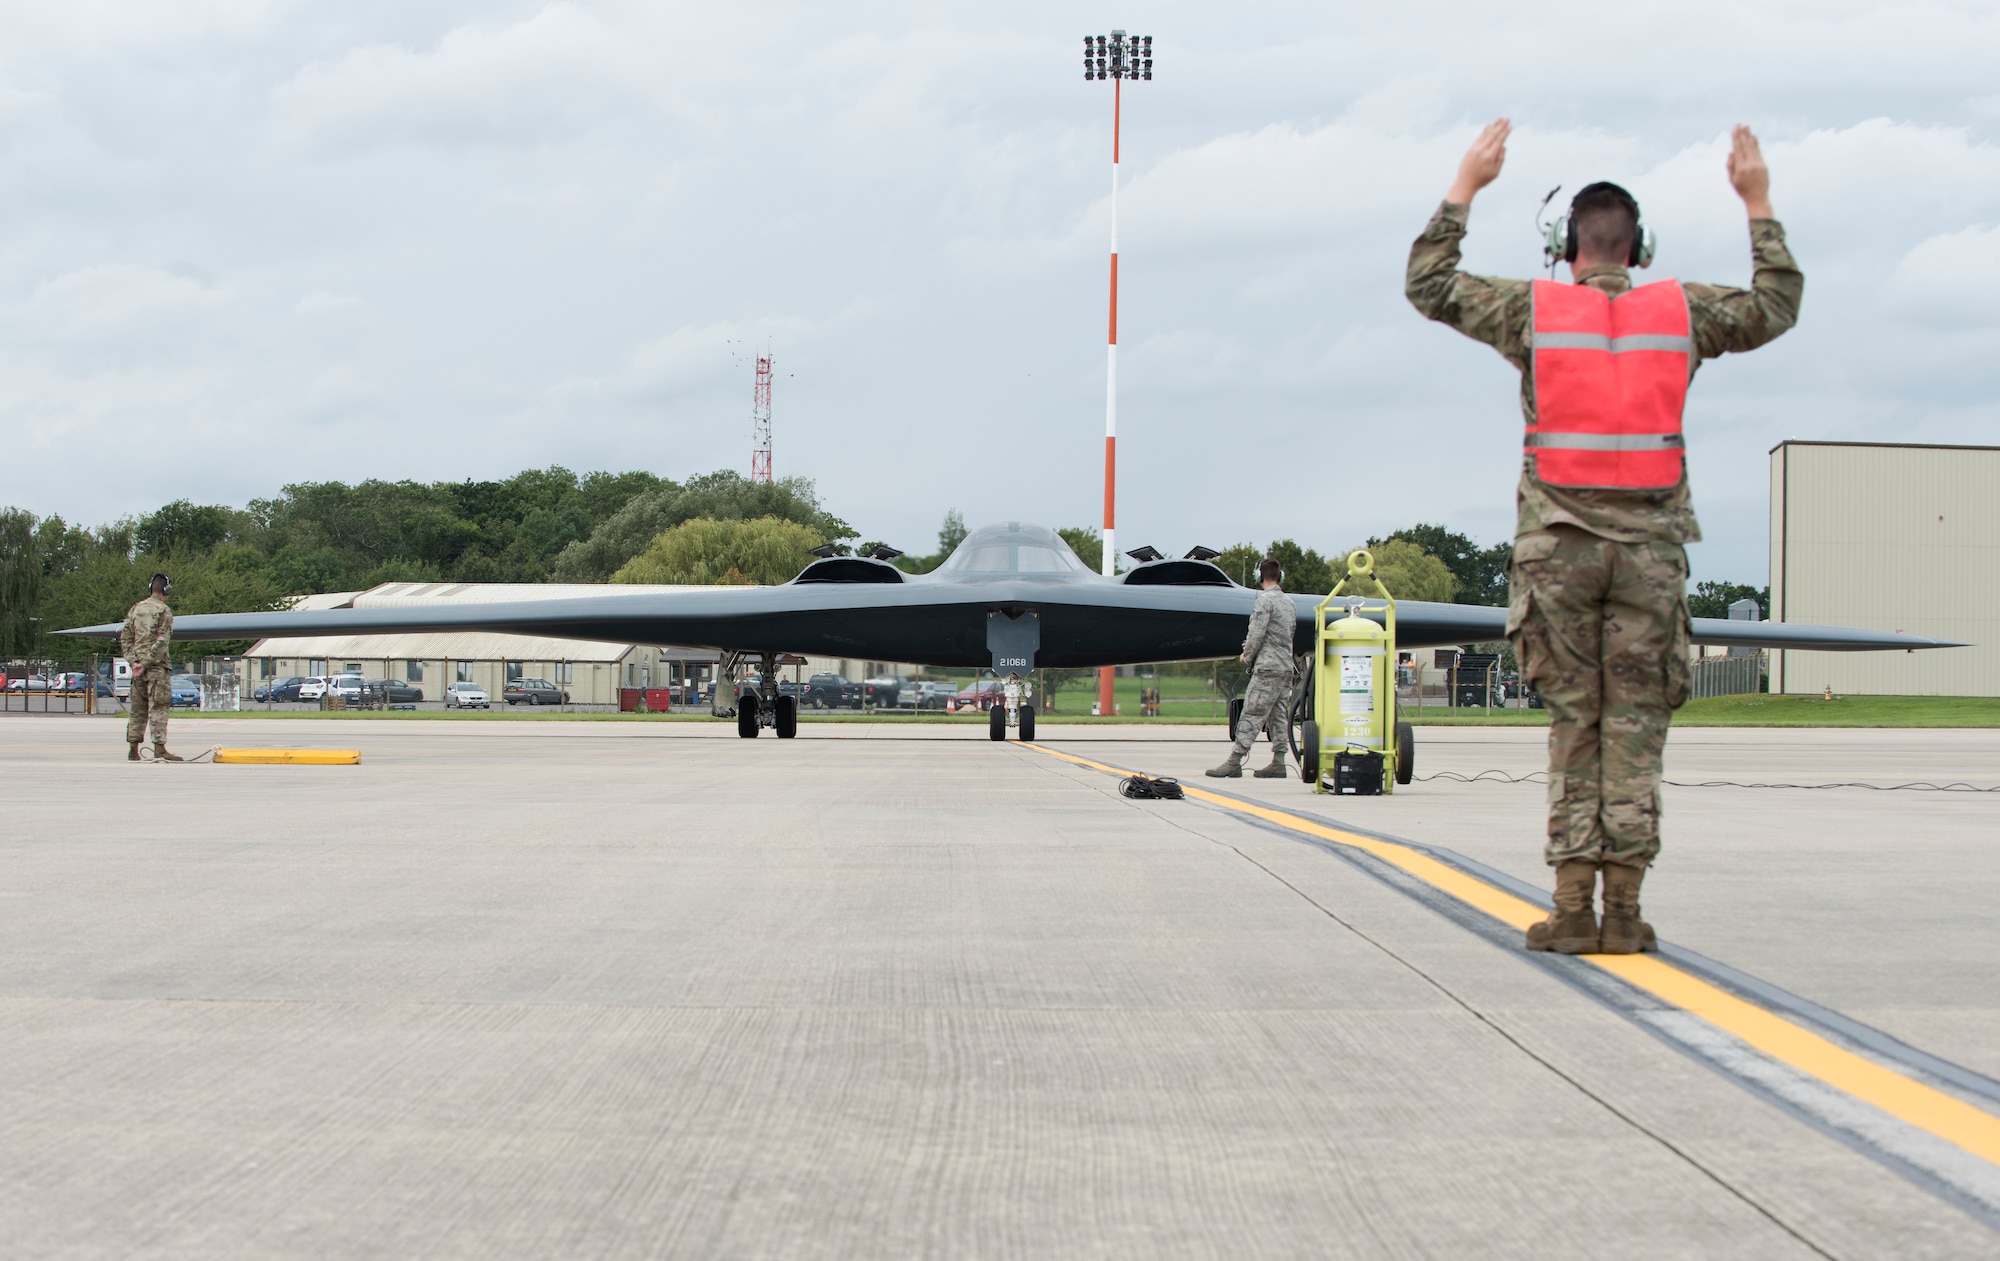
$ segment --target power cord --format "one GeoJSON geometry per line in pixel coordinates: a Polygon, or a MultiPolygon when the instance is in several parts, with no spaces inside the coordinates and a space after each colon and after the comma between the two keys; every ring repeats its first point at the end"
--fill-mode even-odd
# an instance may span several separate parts
{"type": "MultiPolygon", "coordinates": [[[[213,746],[200,753],[180,759],[183,764],[194,764],[209,761],[219,752],[220,746],[213,746]]],[[[145,763],[170,764],[164,759],[158,757],[151,747],[142,746],[140,750],[140,760],[145,763]]]]}
{"type": "MultiPolygon", "coordinates": [[[[1674,787],[1819,790],[1849,788],[1877,791],[1906,791],[2000,793],[2000,785],[1981,787],[1959,782],[1944,784],[1917,782],[1888,785],[1860,782],[1804,783],[1716,781],[1683,782],[1662,780],[1663,784],[1674,787]]],[[[1446,780],[1464,783],[1489,782],[1509,784],[1546,783],[1546,772],[1538,771],[1516,776],[1494,768],[1469,776],[1448,770],[1413,778],[1417,781],[1446,780]]]]}
{"type": "Polygon", "coordinates": [[[1120,781],[1120,792],[1126,797],[1135,799],[1184,800],[1185,793],[1176,779],[1163,777],[1155,778],[1140,774],[1135,774],[1120,781]]]}

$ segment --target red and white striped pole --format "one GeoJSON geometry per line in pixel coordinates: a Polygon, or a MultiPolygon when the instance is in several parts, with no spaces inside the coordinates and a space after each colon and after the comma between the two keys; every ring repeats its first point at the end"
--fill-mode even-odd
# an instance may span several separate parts
{"type": "MultiPolygon", "coordinates": [[[[1129,38],[1119,29],[1106,36],[1085,36],[1085,80],[1111,79],[1114,83],[1114,107],[1111,182],[1111,231],[1108,330],[1102,573],[1108,577],[1116,574],[1115,509],[1118,311],[1118,270],[1117,203],[1122,113],[1122,83],[1127,79],[1152,79],[1151,36],[1129,38]]],[[[1114,711],[1114,668],[1107,666],[1100,669],[1098,713],[1109,717],[1114,711]]]]}
{"type": "MultiPolygon", "coordinates": [[[[1107,363],[1107,387],[1104,462],[1104,485],[1102,573],[1108,577],[1115,573],[1115,510],[1118,314],[1118,269],[1117,202],[1119,178],[1119,141],[1122,110],[1122,76],[1114,80],[1114,118],[1111,175],[1111,226],[1107,363]]],[[[1114,713],[1114,667],[1105,666],[1100,669],[1099,688],[1099,713],[1108,717],[1114,713]]]]}

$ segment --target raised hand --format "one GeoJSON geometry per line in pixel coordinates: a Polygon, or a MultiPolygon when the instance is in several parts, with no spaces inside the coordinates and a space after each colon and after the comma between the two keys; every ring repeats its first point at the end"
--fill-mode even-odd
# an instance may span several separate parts
{"type": "Polygon", "coordinates": [[[1727,160],[1728,177],[1737,194],[1742,197],[1750,218],[1775,218],[1769,198],[1770,175],[1756,137],[1747,125],[1737,124],[1732,131],[1732,150],[1727,160]]]}
{"type": "Polygon", "coordinates": [[[1446,194],[1446,200],[1461,204],[1469,204],[1477,192],[1495,180],[1501,172],[1506,156],[1505,146],[1511,131],[1511,119],[1502,117],[1487,125],[1462,158],[1456,178],[1446,194]]]}

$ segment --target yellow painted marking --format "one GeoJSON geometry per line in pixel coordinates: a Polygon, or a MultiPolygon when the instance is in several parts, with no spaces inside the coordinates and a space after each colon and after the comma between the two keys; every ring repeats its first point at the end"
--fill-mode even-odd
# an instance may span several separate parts
{"type": "Polygon", "coordinates": [[[217,750],[213,760],[217,763],[248,764],[291,764],[336,765],[360,764],[362,754],[357,750],[310,749],[224,749],[217,750]]]}
{"type": "MultiPolygon", "coordinates": [[[[1987,1161],[2000,1165],[2000,1118],[1848,1050],[1807,1029],[1690,974],[1653,954],[1577,956],[1582,960],[1705,1021],[1779,1061],[1987,1161]]],[[[1353,833],[1183,784],[1187,796],[1375,856],[1520,931],[1545,918],[1545,910],[1403,845],[1353,833]]],[[[1025,746],[1072,763],[1122,777],[1131,772],[1036,744],[1025,746]]]]}

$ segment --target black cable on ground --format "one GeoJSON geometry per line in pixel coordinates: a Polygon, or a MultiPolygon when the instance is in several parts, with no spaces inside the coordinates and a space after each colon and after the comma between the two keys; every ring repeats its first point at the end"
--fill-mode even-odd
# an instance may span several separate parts
{"type": "Polygon", "coordinates": [[[1184,798],[1185,793],[1175,778],[1154,778],[1139,773],[1121,780],[1120,791],[1125,797],[1139,799],[1179,800],[1184,798]]]}
{"type": "MultiPolygon", "coordinates": [[[[1673,787],[1819,790],[1842,788],[1864,789],[1875,791],[1903,791],[2000,793],[2000,785],[1983,787],[1957,782],[1942,784],[1927,782],[1912,782],[1890,785],[1853,781],[1809,784],[1805,783],[1716,781],[1684,782],[1662,780],[1663,784],[1673,787]]],[[[1448,770],[1413,778],[1417,781],[1448,780],[1464,783],[1493,782],[1509,784],[1546,783],[1546,772],[1538,771],[1516,776],[1494,768],[1469,776],[1448,770]]]]}
{"type": "MultiPolygon", "coordinates": [[[[182,764],[194,764],[206,762],[214,757],[220,751],[220,746],[213,746],[200,753],[180,759],[182,764]]],[[[169,764],[167,760],[157,756],[151,748],[142,746],[139,759],[144,762],[169,764]]]]}

